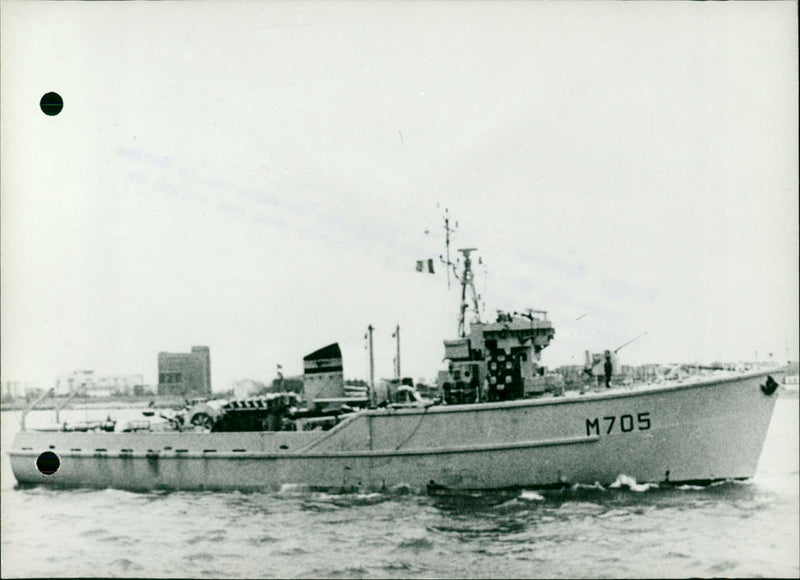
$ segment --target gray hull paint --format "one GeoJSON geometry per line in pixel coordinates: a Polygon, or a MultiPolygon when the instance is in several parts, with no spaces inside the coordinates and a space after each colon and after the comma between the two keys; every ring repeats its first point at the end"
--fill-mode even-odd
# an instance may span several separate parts
{"type": "Polygon", "coordinates": [[[384,489],[402,485],[421,490],[431,482],[454,489],[490,489],[549,486],[577,482],[609,484],[623,473],[641,482],[654,482],[748,478],[754,475],[777,397],[761,392],[768,373],[751,373],[730,378],[664,387],[647,387],[566,397],[487,404],[431,407],[427,409],[377,410],[359,413],[327,432],[189,433],[106,433],[18,432],[9,456],[14,474],[20,484],[43,484],[66,487],[106,487],[136,490],[273,490],[289,483],[331,489],[384,489]],[[43,475],[36,467],[37,457],[46,450],[58,454],[61,466],[53,475],[43,475]]]}

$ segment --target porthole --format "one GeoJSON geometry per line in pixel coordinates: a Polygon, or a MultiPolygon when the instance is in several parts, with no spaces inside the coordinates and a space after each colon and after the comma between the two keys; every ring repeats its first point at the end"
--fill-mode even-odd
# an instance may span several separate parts
{"type": "Polygon", "coordinates": [[[60,467],[60,458],[53,451],[46,451],[39,455],[36,462],[37,469],[44,475],[53,475],[60,467]]]}

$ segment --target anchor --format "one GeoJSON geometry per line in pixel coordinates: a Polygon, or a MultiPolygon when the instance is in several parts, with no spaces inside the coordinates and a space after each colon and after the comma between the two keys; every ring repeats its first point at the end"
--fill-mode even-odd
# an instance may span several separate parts
{"type": "Polygon", "coordinates": [[[760,388],[765,395],[770,396],[775,392],[779,385],[769,374],[767,377],[766,384],[760,385],[760,388]]]}

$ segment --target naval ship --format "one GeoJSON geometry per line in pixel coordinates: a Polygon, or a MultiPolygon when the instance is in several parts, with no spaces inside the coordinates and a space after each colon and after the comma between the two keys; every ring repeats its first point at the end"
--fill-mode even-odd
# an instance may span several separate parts
{"type": "Polygon", "coordinates": [[[447,369],[440,373],[441,398],[433,401],[418,396],[412,388],[401,384],[394,394],[404,394],[405,400],[377,400],[374,387],[363,397],[345,396],[341,349],[334,343],[304,357],[304,393],[282,392],[228,402],[220,407],[200,402],[170,420],[169,430],[156,431],[143,427],[125,432],[103,428],[74,431],[19,431],[8,454],[18,484],[139,490],[275,490],[293,484],[334,491],[390,490],[401,486],[428,493],[559,487],[580,483],[610,485],[622,475],[657,484],[709,483],[718,480],[751,478],[755,473],[777,398],[776,392],[783,370],[717,373],[652,384],[622,385],[564,392],[544,382],[540,356],[556,332],[546,312],[529,309],[519,313],[501,313],[491,322],[480,319],[470,248],[461,250],[464,270],[454,271],[462,287],[458,338],[443,341],[447,369]],[[468,298],[475,318],[467,325],[468,298]]]}

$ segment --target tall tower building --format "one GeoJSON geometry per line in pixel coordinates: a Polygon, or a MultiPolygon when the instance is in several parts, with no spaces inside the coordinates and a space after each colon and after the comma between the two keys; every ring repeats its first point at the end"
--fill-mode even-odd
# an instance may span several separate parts
{"type": "Polygon", "coordinates": [[[210,369],[210,349],[206,346],[193,346],[190,353],[172,353],[162,352],[158,353],[158,395],[175,395],[186,396],[191,394],[196,395],[207,395],[211,393],[210,369]]]}

